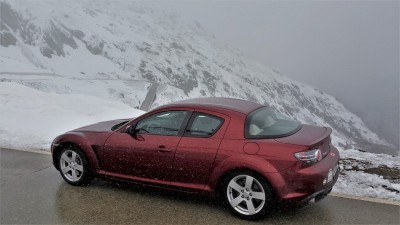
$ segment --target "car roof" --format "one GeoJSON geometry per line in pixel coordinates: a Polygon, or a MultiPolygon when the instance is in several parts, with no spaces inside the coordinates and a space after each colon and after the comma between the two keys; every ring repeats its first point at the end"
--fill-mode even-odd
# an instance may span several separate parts
{"type": "Polygon", "coordinates": [[[217,108],[226,109],[242,113],[247,114],[263,106],[261,104],[245,100],[232,98],[212,97],[205,97],[203,98],[196,98],[190,99],[174,102],[164,105],[158,108],[181,107],[206,108],[217,108]]]}

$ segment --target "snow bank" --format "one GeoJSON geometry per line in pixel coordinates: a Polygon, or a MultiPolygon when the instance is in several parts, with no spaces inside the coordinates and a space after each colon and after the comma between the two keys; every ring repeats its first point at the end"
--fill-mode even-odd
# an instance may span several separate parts
{"type": "Polygon", "coordinates": [[[374,174],[370,174],[359,171],[347,171],[344,175],[340,175],[338,180],[333,189],[332,192],[337,193],[356,196],[362,196],[387,199],[400,201],[400,193],[399,195],[400,188],[400,184],[390,182],[382,177],[374,174]]]}
{"type": "Polygon", "coordinates": [[[102,98],[81,94],[65,94],[47,93],[36,90],[14,82],[0,82],[0,147],[5,147],[21,149],[43,149],[48,150],[53,139],[60,134],[78,127],[105,120],[135,117],[143,113],[143,111],[135,109],[121,102],[108,100],[102,98]]]}
{"type": "Polygon", "coordinates": [[[356,150],[348,149],[350,150],[340,150],[341,162],[340,161],[341,173],[332,191],[335,193],[357,196],[390,199],[400,201],[400,182],[399,178],[400,162],[400,156],[392,156],[384,154],[378,154],[363,152],[356,150]],[[371,172],[367,172],[368,169],[371,172]]]}

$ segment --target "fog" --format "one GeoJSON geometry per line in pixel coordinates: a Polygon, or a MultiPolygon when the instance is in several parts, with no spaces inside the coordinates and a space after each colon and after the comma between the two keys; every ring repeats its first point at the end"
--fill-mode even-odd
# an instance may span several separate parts
{"type": "Polygon", "coordinates": [[[314,1],[281,2],[261,1],[220,1],[216,2],[206,1],[169,1],[165,2],[157,2],[157,6],[171,9],[186,18],[200,22],[204,29],[215,36],[217,41],[228,44],[240,50],[246,55],[294,79],[314,86],[336,97],[349,109],[361,117],[369,128],[396,145],[399,144],[399,9],[399,1],[334,1],[330,2],[314,1]]]}

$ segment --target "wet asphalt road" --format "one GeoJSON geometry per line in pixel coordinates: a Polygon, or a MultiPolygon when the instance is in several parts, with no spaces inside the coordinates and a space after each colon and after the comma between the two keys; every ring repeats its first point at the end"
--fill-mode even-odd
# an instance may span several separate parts
{"type": "Polygon", "coordinates": [[[64,182],[58,172],[51,164],[51,155],[0,149],[1,167],[1,197],[0,201],[1,209],[1,224],[60,224],[64,223],[75,224],[181,224],[248,224],[252,223],[261,224],[400,224],[399,211],[399,206],[362,201],[329,196],[318,203],[309,205],[300,209],[278,212],[274,215],[257,222],[250,222],[241,220],[234,217],[225,209],[210,199],[199,196],[185,195],[172,192],[132,186],[128,184],[115,184],[108,181],[96,179],[88,187],[74,187],[64,182]]]}

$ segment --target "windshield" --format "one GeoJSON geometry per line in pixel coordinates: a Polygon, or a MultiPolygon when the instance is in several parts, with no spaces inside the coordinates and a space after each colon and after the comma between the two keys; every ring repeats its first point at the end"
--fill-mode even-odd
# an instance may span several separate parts
{"type": "Polygon", "coordinates": [[[288,136],[297,132],[301,127],[301,123],[295,120],[291,119],[284,115],[279,113],[272,109],[267,107],[263,107],[249,114],[246,119],[245,130],[245,138],[276,138],[288,136]]]}

